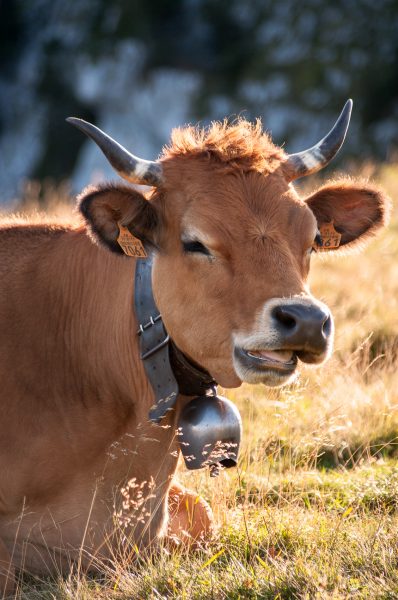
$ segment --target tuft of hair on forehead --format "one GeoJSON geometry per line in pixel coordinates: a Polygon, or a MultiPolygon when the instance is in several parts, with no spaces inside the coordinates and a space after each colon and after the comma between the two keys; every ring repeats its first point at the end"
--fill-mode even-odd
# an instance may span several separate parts
{"type": "Polygon", "coordinates": [[[254,170],[262,172],[271,172],[275,170],[281,161],[285,159],[285,155],[282,149],[274,145],[270,137],[263,131],[261,120],[257,119],[254,124],[243,118],[239,118],[231,122],[227,119],[220,121],[214,121],[207,127],[192,126],[180,127],[173,129],[170,144],[164,147],[161,157],[162,162],[178,157],[200,157],[219,164],[227,169],[237,169],[245,171],[254,170]]]}

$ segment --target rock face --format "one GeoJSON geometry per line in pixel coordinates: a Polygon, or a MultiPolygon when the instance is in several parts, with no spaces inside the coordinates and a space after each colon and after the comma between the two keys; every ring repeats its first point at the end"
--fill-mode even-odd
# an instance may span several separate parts
{"type": "Polygon", "coordinates": [[[82,0],[70,3],[59,0],[9,0],[1,5],[0,34],[0,202],[16,197],[23,178],[71,178],[76,190],[90,181],[110,176],[110,170],[98,151],[64,122],[66,116],[74,115],[93,121],[144,158],[155,158],[166,141],[173,126],[241,114],[251,118],[260,116],[278,143],[286,143],[291,152],[313,143],[329,129],[347,97],[352,96],[356,103],[345,156],[352,155],[389,159],[398,147],[398,5],[395,0],[348,2],[344,0],[311,0],[275,2],[271,0],[219,0],[185,0],[141,2],[126,0],[82,0]]]}

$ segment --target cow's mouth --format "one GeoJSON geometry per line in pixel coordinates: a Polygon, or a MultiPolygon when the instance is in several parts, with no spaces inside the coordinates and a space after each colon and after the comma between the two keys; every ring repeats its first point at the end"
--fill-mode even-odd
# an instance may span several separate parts
{"type": "Polygon", "coordinates": [[[235,367],[242,380],[251,383],[263,383],[270,386],[278,386],[287,383],[292,377],[296,369],[298,360],[297,355],[294,351],[283,349],[246,349],[235,346],[234,353],[234,361],[235,367]]]}
{"type": "Polygon", "coordinates": [[[295,368],[297,361],[297,357],[291,350],[270,350],[262,349],[260,350],[243,350],[247,356],[256,361],[262,367],[266,366],[284,371],[290,371],[295,368]]]}

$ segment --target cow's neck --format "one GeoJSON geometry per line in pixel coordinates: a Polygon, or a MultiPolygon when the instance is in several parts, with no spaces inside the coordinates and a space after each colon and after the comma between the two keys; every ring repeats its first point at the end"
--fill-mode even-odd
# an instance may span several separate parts
{"type": "Polygon", "coordinates": [[[52,338],[53,352],[48,356],[54,373],[69,373],[69,377],[64,377],[64,393],[72,396],[71,402],[99,411],[104,403],[113,403],[115,415],[120,415],[120,420],[125,421],[126,415],[133,412],[137,420],[142,420],[152,402],[151,393],[140,358],[136,333],[137,323],[133,309],[134,273],[134,261],[126,260],[94,245],[83,230],[68,231],[59,238],[41,267],[42,277],[42,313],[51,324],[46,339],[52,338]]]}

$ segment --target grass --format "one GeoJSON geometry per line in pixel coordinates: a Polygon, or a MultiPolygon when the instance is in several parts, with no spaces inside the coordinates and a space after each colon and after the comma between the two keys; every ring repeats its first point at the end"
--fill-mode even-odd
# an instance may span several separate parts
{"type": "MultiPolygon", "coordinates": [[[[105,570],[103,578],[90,579],[73,572],[68,579],[23,580],[17,594],[20,599],[108,599],[126,600],[131,598],[300,599],[398,599],[398,375],[396,367],[398,351],[398,215],[394,209],[391,227],[360,255],[314,258],[312,269],[312,291],[332,308],[336,324],[336,342],[334,357],[321,370],[305,369],[296,383],[282,391],[246,386],[225,394],[239,405],[244,424],[244,439],[239,469],[223,471],[218,479],[211,479],[206,471],[188,472],[180,467],[179,478],[185,485],[198,491],[212,504],[218,524],[218,533],[212,545],[190,554],[178,549],[172,553],[165,549],[152,556],[138,555],[136,566],[121,563],[105,570]]],[[[393,198],[398,195],[398,164],[378,167],[373,175],[393,198]]],[[[63,214],[69,210],[57,198],[49,208],[63,214]]],[[[32,188],[26,205],[32,207],[39,190],[32,188]]]]}

